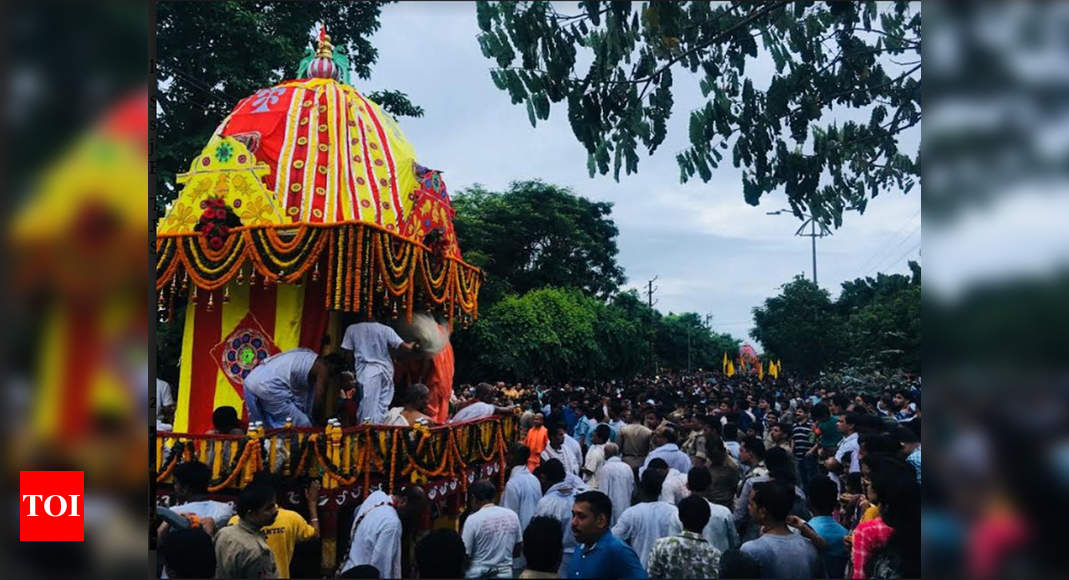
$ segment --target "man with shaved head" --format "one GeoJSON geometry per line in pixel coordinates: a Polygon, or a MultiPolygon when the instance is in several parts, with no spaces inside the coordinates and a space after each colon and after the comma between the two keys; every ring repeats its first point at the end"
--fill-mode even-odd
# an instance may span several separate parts
{"type": "Polygon", "coordinates": [[[633,494],[635,490],[635,481],[632,468],[622,461],[618,446],[614,443],[606,443],[603,448],[606,460],[595,474],[596,488],[606,494],[612,502],[612,512],[610,520],[610,526],[615,525],[623,511],[630,507],[633,494]]]}
{"type": "Polygon", "coordinates": [[[428,402],[430,397],[430,389],[422,383],[413,383],[406,392],[406,402],[404,406],[392,408],[387,414],[384,423],[390,425],[410,426],[418,423],[425,425],[435,424],[434,419],[426,414],[428,402]]]}

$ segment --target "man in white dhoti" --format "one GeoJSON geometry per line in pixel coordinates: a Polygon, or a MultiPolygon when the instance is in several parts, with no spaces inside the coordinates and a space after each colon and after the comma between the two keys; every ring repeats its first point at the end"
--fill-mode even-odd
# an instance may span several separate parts
{"type": "Polygon", "coordinates": [[[310,349],[298,348],[271,356],[250,371],[244,380],[243,395],[250,422],[262,421],[267,428],[283,427],[288,419],[292,419],[294,426],[304,427],[325,424],[324,405],[328,382],[340,378],[346,367],[346,358],[340,353],[320,355],[310,349]]]}
{"type": "Polygon", "coordinates": [[[571,528],[572,509],[577,490],[565,481],[565,472],[563,464],[557,459],[548,459],[537,470],[543,486],[548,488],[536,507],[535,516],[548,516],[558,519],[561,523],[563,534],[563,550],[560,567],[558,573],[560,578],[566,578],[569,563],[575,551],[577,544],[571,528]]]}
{"type": "Polygon", "coordinates": [[[355,365],[356,379],[363,389],[363,393],[358,412],[358,423],[381,423],[385,418],[394,394],[394,367],[390,352],[395,350],[412,351],[420,349],[418,343],[405,341],[390,327],[377,322],[363,322],[350,325],[345,331],[341,345],[342,349],[353,353],[355,365]]]}
{"type": "Polygon", "coordinates": [[[339,573],[359,565],[371,565],[379,570],[380,578],[402,578],[401,559],[402,525],[414,523],[429,503],[422,487],[410,486],[397,495],[391,496],[380,490],[370,494],[355,512],[350,534],[350,545],[339,569],[339,573]]]}
{"type": "Polygon", "coordinates": [[[614,443],[608,443],[603,447],[606,458],[605,463],[597,470],[595,478],[598,490],[606,494],[612,502],[612,514],[610,526],[614,526],[623,512],[631,506],[632,497],[635,490],[634,472],[630,466],[623,462],[619,454],[619,447],[614,443]]]}
{"type": "Polygon", "coordinates": [[[678,522],[678,512],[675,506],[659,500],[664,474],[655,470],[646,470],[641,481],[642,503],[630,507],[622,513],[616,525],[612,526],[612,532],[617,538],[630,544],[635,550],[644,568],[648,568],[649,560],[654,544],[658,539],[678,533],[682,530],[675,527],[672,522],[678,522]]]}

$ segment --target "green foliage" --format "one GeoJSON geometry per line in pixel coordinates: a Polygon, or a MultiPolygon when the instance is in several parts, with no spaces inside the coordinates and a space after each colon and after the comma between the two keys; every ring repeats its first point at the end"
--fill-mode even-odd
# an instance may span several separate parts
{"type": "Polygon", "coordinates": [[[911,190],[920,174],[920,155],[899,151],[896,136],[921,121],[920,81],[921,9],[906,2],[878,6],[873,0],[857,2],[581,2],[575,15],[560,14],[553,2],[478,2],[479,47],[495,66],[490,75],[495,86],[508,93],[512,104],[524,104],[532,125],[547,118],[552,105],[566,100],[571,129],[587,150],[590,175],[637,171],[640,146],[651,154],[664,142],[673,106],[674,70],[695,78],[707,103],[690,113],[689,147],[677,155],[682,182],[696,175],[707,182],[730,148],[733,165],[744,168],[742,188],[746,201],[755,206],[764,194],[783,189],[795,214],[811,213],[822,223],[840,226],[844,209],[864,210],[868,199],[887,189],[911,190]],[[746,76],[746,63],[758,54],[759,44],[774,62],[776,70],[767,89],[756,88],[746,76]],[[868,121],[821,122],[831,113],[867,116],[868,121]],[[583,73],[578,62],[591,62],[583,73]]]}
{"type": "Polygon", "coordinates": [[[470,381],[496,379],[561,382],[569,380],[627,378],[650,371],[649,349],[652,336],[659,368],[687,369],[687,333],[690,332],[692,368],[712,368],[718,365],[723,352],[737,352],[740,341],[729,336],[712,332],[695,313],[663,316],[643,303],[634,290],[618,294],[608,301],[603,301],[575,288],[543,288],[520,295],[509,295],[485,310],[478,324],[468,332],[455,335],[459,379],[470,381]]]}
{"type": "Polygon", "coordinates": [[[613,204],[586,200],[568,189],[536,181],[513,182],[505,192],[490,192],[477,185],[458,194],[453,198],[457,235],[466,260],[484,270],[489,277],[481,292],[481,305],[493,304],[509,293],[520,294],[543,287],[577,287],[590,295],[604,299],[613,293],[624,280],[623,270],[616,263],[618,231],[610,216],[613,204]]]}
{"type": "Polygon", "coordinates": [[[750,334],[794,372],[807,376],[833,372],[854,378],[899,373],[921,373],[921,303],[920,266],[911,262],[912,276],[880,274],[876,276],[844,282],[838,299],[832,303],[827,292],[816,287],[812,282],[800,277],[785,285],[780,295],[766,300],[764,306],[754,309],[755,328],[750,334]]]}
{"type": "Polygon", "coordinates": [[[791,372],[810,377],[828,366],[839,361],[842,347],[842,320],[838,315],[827,291],[819,288],[811,281],[797,275],[792,282],[784,285],[780,295],[766,299],[763,306],[753,308],[754,324],[751,336],[763,345],[766,352],[774,353],[791,372]]]}
{"type": "MultiPolygon", "coordinates": [[[[324,23],[334,45],[346,51],[355,77],[367,80],[378,53],[369,39],[378,30],[380,10],[384,2],[337,3],[320,0],[305,2],[273,2],[257,0],[244,2],[166,2],[157,4],[157,66],[161,87],[157,95],[161,111],[158,118],[156,215],[161,216],[167,203],[177,195],[174,182],[175,174],[186,170],[190,161],[205,144],[216,127],[240,100],[261,89],[294,77],[298,65],[313,41],[310,32],[317,23],[324,23]]],[[[381,91],[366,95],[394,115],[421,116],[423,111],[399,91],[381,91]]]]}

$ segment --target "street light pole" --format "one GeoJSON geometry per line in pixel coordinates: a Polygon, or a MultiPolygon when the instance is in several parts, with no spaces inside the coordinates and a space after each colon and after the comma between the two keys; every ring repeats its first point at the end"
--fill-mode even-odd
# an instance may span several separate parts
{"type": "Polygon", "coordinates": [[[820,233],[817,233],[817,219],[811,215],[803,213],[797,214],[788,210],[778,210],[770,212],[766,212],[767,215],[780,215],[786,213],[799,216],[805,219],[794,235],[807,237],[811,237],[812,267],[812,276],[814,285],[817,285],[816,239],[819,237],[831,236],[831,232],[822,222],[820,225],[820,233]],[[810,233],[803,233],[808,225],[810,226],[810,233]]]}

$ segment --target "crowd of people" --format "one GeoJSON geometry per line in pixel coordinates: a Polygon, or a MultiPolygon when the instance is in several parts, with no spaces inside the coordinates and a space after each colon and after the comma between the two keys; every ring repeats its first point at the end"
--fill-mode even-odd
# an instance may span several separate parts
{"type": "MultiPolygon", "coordinates": [[[[800,383],[701,373],[586,385],[461,385],[456,392],[449,421],[464,421],[511,412],[519,416],[519,436],[509,449],[507,483],[502,491],[485,479],[472,482],[457,526],[417,532],[418,522],[430,503],[420,486],[409,486],[392,496],[377,490],[365,498],[339,542],[339,577],[600,578],[871,578],[914,577],[920,574],[921,411],[919,378],[908,389],[858,394],[800,383]]],[[[194,460],[175,467],[175,511],[195,522],[187,529],[159,529],[161,572],[168,577],[287,577],[295,543],[319,537],[315,485],[307,489],[307,516],[277,507],[279,482],[264,472],[240,493],[235,506],[207,499],[208,467],[194,460]]],[[[398,421],[430,422],[426,387],[415,384],[393,417],[398,421]]]]}

